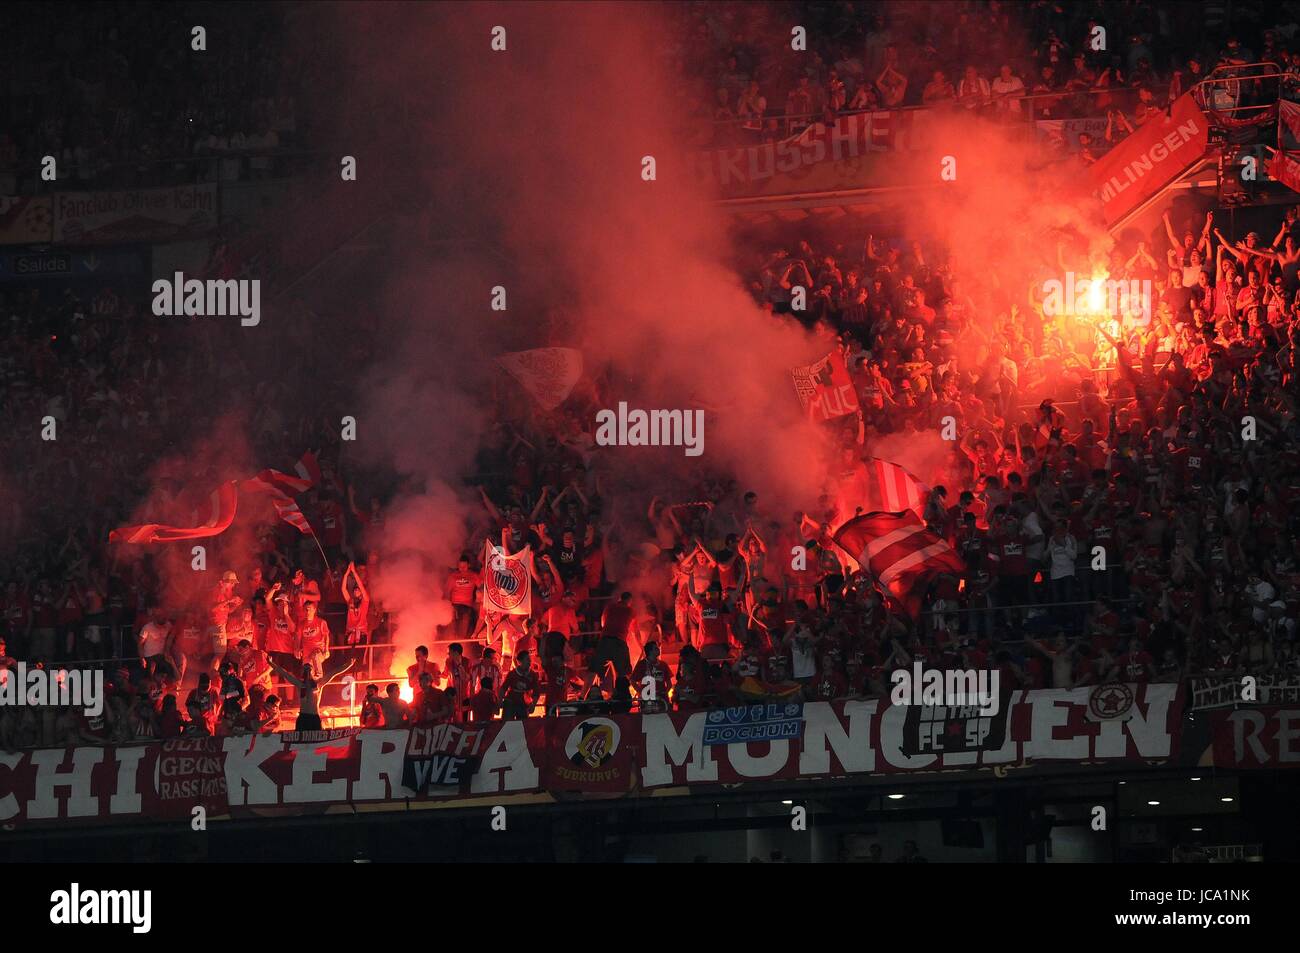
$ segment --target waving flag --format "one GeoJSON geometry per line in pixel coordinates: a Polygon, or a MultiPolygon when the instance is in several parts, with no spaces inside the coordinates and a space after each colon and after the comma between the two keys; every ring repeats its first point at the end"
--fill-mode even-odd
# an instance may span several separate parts
{"type": "Polygon", "coordinates": [[[295,466],[296,477],[274,469],[264,469],[255,477],[245,482],[245,487],[250,490],[269,492],[278,517],[305,535],[313,533],[312,527],[293,497],[321,484],[322,480],[321,470],[313,453],[307,450],[295,466]]]}
{"type": "Polygon", "coordinates": [[[914,618],[919,614],[922,589],[932,576],[942,572],[962,573],[966,567],[960,557],[944,539],[929,531],[914,512],[906,510],[900,512],[873,512],[849,521],[834,534],[834,541],[853,556],[863,568],[873,576],[892,599],[914,618]]]}
{"type": "Polygon", "coordinates": [[[791,372],[796,392],[810,421],[822,422],[858,411],[859,406],[855,390],[842,354],[837,351],[829,354],[814,364],[792,368],[791,372]]]}
{"type": "Polygon", "coordinates": [[[303,490],[322,485],[322,472],[316,457],[312,451],[308,450],[304,453],[295,467],[295,472],[301,480],[307,481],[307,486],[303,490]]]}
{"type": "Polygon", "coordinates": [[[121,527],[112,531],[109,536],[109,541],[136,544],[166,542],[211,537],[223,533],[233,522],[236,514],[238,495],[238,481],[228,481],[212,494],[210,515],[204,523],[195,527],[180,527],[163,524],[145,524],[121,527]]]}
{"type": "Polygon", "coordinates": [[[1266,170],[1269,176],[1293,191],[1300,192],[1300,165],[1295,156],[1276,150],[1266,164],[1266,170]]]}
{"type": "Polygon", "coordinates": [[[1279,109],[1278,120],[1278,150],[1282,152],[1292,152],[1300,150],[1300,104],[1280,99],[1277,104],[1279,109]]]}
{"type": "Polygon", "coordinates": [[[512,615],[530,615],[532,610],[531,589],[533,559],[530,546],[513,555],[487,541],[483,573],[483,607],[485,612],[512,615]]]}
{"type": "Polygon", "coordinates": [[[554,347],[502,354],[496,358],[496,363],[504,369],[546,410],[552,410],[565,401],[580,378],[583,370],[583,353],[573,348],[554,347]]]}
{"type": "Polygon", "coordinates": [[[312,534],[312,528],[297,503],[289,497],[277,493],[273,497],[272,502],[278,516],[285,522],[297,529],[304,535],[312,534]]]}
{"type": "Polygon", "coordinates": [[[259,472],[257,476],[246,482],[253,485],[249,489],[268,489],[273,492],[288,496],[293,496],[306,491],[312,486],[312,480],[291,476],[275,469],[266,469],[259,472]]]}
{"type": "Polygon", "coordinates": [[[921,481],[903,467],[880,458],[872,458],[867,463],[868,480],[867,484],[868,494],[866,509],[870,511],[896,512],[909,509],[919,517],[923,515],[928,490],[921,481]]]}

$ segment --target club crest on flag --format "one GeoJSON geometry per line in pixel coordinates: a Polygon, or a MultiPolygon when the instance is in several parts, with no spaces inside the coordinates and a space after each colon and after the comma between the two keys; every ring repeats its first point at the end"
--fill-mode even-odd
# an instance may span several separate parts
{"type": "Polygon", "coordinates": [[[532,559],[531,548],[527,547],[515,555],[509,555],[488,541],[484,566],[483,606],[486,612],[516,615],[528,615],[531,611],[531,575],[532,559]]]}
{"type": "Polygon", "coordinates": [[[579,766],[586,766],[593,769],[600,768],[613,758],[618,749],[620,738],[620,729],[615,721],[605,718],[589,718],[574,727],[568,735],[565,745],[565,753],[573,764],[579,766]]]}

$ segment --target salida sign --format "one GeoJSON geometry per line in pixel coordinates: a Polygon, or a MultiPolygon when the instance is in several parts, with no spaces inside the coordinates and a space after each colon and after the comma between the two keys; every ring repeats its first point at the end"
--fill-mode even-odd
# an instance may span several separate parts
{"type": "Polygon", "coordinates": [[[1175,758],[1182,705],[1178,685],[1132,686],[1134,701],[1130,718],[1098,722],[1087,717],[1089,690],[1012,692],[1003,731],[973,732],[959,748],[939,750],[916,743],[916,722],[950,722],[967,714],[871,701],[816,702],[803,705],[803,737],[723,744],[706,744],[709,711],[497,722],[473,726],[246,736],[134,747],[51,749],[0,754],[0,823],[154,820],[187,815],[191,806],[204,803],[210,818],[321,812],[335,805],[405,808],[407,802],[488,797],[546,791],[566,796],[626,796],[658,787],[1029,766],[1037,762],[1163,761],[1175,758]]]}

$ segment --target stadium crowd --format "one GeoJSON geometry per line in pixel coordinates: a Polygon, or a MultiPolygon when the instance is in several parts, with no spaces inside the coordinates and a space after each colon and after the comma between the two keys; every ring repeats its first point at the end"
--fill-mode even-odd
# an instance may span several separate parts
{"type": "Polygon", "coordinates": [[[699,146],[725,146],[782,138],[841,113],[944,105],[1006,120],[1106,118],[1105,140],[1083,143],[1083,151],[1097,153],[1127,135],[1217,69],[1263,62],[1275,67],[1273,80],[1217,84],[1206,91],[1222,105],[1247,105],[1277,93],[1277,82],[1288,95],[1300,88],[1300,61],[1287,47],[1298,25],[1284,20],[1259,31],[1256,45],[1207,18],[1200,22],[1180,15],[1181,3],[1154,3],[1117,7],[1099,3],[968,4],[918,2],[864,10],[852,3],[794,4],[777,11],[707,3],[685,4],[679,9],[679,30],[662,52],[682,78],[681,93],[690,106],[692,140],[699,146]],[[794,48],[791,31],[796,24],[806,29],[806,49],[794,48]]]}
{"type": "MultiPolygon", "coordinates": [[[[1191,675],[1300,675],[1299,427],[1300,214],[1278,208],[1275,234],[1228,236],[1213,216],[1166,223],[1164,241],[1079,268],[1150,283],[1149,322],[1051,313],[1036,292],[992,308],[960,290],[944,249],[863,236],[804,236],[759,254],[743,274],[760,306],[788,314],[796,285],[810,290],[805,322],[833,328],[861,410],[830,429],[825,495],[796,514],[778,513],[745,486],[746,474],[701,471],[694,491],[677,500],[619,500],[591,438],[595,410],[617,401],[595,374],[554,414],[497,407],[498,423],[478,457],[479,520],[442,587],[454,616],[413,658],[391,660],[376,646],[392,644],[377,586],[390,479],[345,472],[336,434],[307,400],[270,381],[255,393],[252,456],[289,470],[304,448],[314,448],[320,476],[299,502],[322,547],[268,512],[246,539],[214,543],[203,591],[177,593],[153,559],[125,559],[105,541],[157,484],[156,461],[201,426],[220,426],[202,390],[167,385],[192,378],[247,378],[238,347],[207,335],[197,350],[181,325],[130,320],[148,305],[114,289],[4,292],[0,383],[14,419],[53,419],[79,431],[3,485],[0,666],[102,664],[110,690],[100,717],[71,708],[0,708],[0,747],[106,742],[281,729],[283,705],[304,729],[319,727],[347,671],[370,676],[350,707],[365,727],[526,716],[587,700],[617,711],[682,709],[762,698],[836,699],[887,695],[890,672],[913,664],[998,671],[1005,687],[1036,688],[1179,680],[1191,675]],[[839,488],[857,476],[878,440],[941,430],[951,417],[959,435],[928,480],[921,518],[962,555],[966,571],[934,578],[917,619],[891,604],[827,537],[847,517],[839,488]],[[534,555],[533,611],[526,617],[482,613],[484,539],[513,552],[527,544],[534,555]],[[808,559],[797,566],[783,556],[799,545],[808,559]]],[[[838,109],[938,103],[1011,111],[1016,94],[1044,85],[1061,98],[1032,100],[1035,115],[1072,115],[1071,93],[1105,88],[1126,125],[1164,104],[1222,58],[1271,58],[1289,68],[1291,28],[1262,33],[1258,54],[1208,30],[1188,48],[1172,46],[1166,6],[1136,7],[1116,59],[1074,55],[1087,17],[1032,3],[1035,54],[1009,63],[1003,5],[975,6],[929,25],[848,17],[852,5],[814,5],[849,25],[811,55],[807,75],[791,76],[785,58],[758,56],[744,20],[692,6],[689,35],[674,52],[717,92],[709,126],[760,133],[782,118],[838,109]],[[956,84],[935,65],[977,61],[956,84]]],[[[292,132],[291,107],[248,92],[249,117],[215,117],[183,145],[192,151],[222,123],[292,132]]],[[[201,506],[208,482],[174,480],[164,510],[181,515],[201,506]]],[[[61,86],[89,106],[115,101],[94,70],[61,86]]],[[[18,126],[24,155],[70,132],[18,126]]],[[[328,367],[327,346],[306,333],[290,347],[328,367]]],[[[18,460],[26,435],[0,432],[0,452],[18,460]]],[[[128,134],[112,147],[149,151],[128,134]]],[[[157,78],[142,65],[123,74],[157,78]]]]}

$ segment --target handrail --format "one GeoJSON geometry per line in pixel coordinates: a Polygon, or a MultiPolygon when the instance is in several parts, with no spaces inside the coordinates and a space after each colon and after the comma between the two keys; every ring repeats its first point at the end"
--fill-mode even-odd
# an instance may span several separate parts
{"type": "MultiPolygon", "coordinates": [[[[947,110],[965,110],[976,111],[1006,102],[1026,103],[1041,99],[1064,99],[1081,96],[1123,95],[1135,93],[1137,89],[1127,86],[1109,86],[1072,90],[1061,89],[1038,93],[1028,93],[1013,97],[1001,97],[991,96],[985,101],[972,107],[958,99],[946,100],[941,102],[914,104],[898,106],[850,109],[846,107],[838,110],[825,109],[820,111],[794,114],[765,112],[760,116],[739,117],[728,119],[710,119],[712,125],[721,126],[776,120],[783,123],[798,120],[816,121],[824,118],[829,114],[836,117],[869,114],[947,110]]],[[[1027,121],[1036,120],[1031,111],[1021,110],[1021,117],[1027,121]]],[[[1075,118],[1101,118],[1097,117],[1070,117],[1075,118]]]]}
{"type": "Polygon", "coordinates": [[[1195,101],[1200,108],[1212,114],[1234,118],[1242,114],[1272,110],[1281,96],[1281,80],[1287,76],[1297,77],[1289,71],[1283,71],[1278,64],[1270,61],[1259,61],[1254,63],[1226,64],[1217,67],[1190,89],[1195,101]],[[1276,95],[1264,104],[1235,105],[1224,107],[1213,104],[1212,97],[1216,89],[1233,87],[1232,94],[1235,101],[1240,95],[1242,84],[1257,84],[1265,80],[1278,80],[1276,95]]]}

